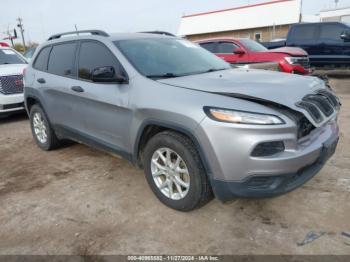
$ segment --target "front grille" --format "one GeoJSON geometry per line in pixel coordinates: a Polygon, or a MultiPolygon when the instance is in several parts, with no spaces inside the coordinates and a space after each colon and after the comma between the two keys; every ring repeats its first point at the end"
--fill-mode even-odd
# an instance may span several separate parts
{"type": "Polygon", "coordinates": [[[0,92],[3,94],[7,95],[12,94],[23,93],[23,76],[21,75],[13,75],[11,76],[0,76],[0,92]]]}
{"type": "Polygon", "coordinates": [[[334,108],[339,109],[339,108],[341,105],[340,101],[339,100],[336,96],[329,92],[325,90],[321,89],[322,90],[318,90],[318,94],[319,94],[327,98],[334,108]]]}
{"type": "Polygon", "coordinates": [[[333,114],[334,110],[328,99],[325,96],[321,95],[307,95],[303,100],[314,104],[321,110],[324,115],[328,117],[333,114]]]}
{"type": "Polygon", "coordinates": [[[302,108],[308,112],[314,120],[318,123],[322,122],[323,118],[321,114],[316,105],[313,104],[309,102],[303,101],[301,101],[296,104],[297,106],[302,108]]]}
{"type": "Polygon", "coordinates": [[[331,116],[334,112],[336,110],[338,110],[341,104],[336,96],[324,89],[317,91],[316,94],[311,94],[304,97],[302,101],[301,101],[296,104],[297,106],[302,108],[307,111],[314,120],[318,123],[322,122],[324,118],[324,116],[327,117],[331,116]]]}
{"type": "Polygon", "coordinates": [[[311,67],[310,64],[309,58],[307,57],[300,57],[302,58],[298,58],[297,63],[298,64],[302,66],[303,68],[308,69],[311,67]]]}

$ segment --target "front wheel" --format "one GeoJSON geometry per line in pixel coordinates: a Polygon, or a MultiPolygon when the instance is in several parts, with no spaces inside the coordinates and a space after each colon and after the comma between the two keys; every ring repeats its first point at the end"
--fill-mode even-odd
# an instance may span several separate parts
{"type": "Polygon", "coordinates": [[[166,131],[156,135],[147,143],[144,154],[144,163],[146,178],[152,190],[161,202],[174,209],[181,211],[189,211],[202,206],[211,200],[212,196],[211,188],[205,171],[197,151],[191,141],[187,137],[175,132],[166,131]]]}

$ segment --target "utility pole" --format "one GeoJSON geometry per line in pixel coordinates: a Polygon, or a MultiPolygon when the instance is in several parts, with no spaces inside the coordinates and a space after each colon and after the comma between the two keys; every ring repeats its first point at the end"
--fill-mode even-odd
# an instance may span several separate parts
{"type": "Polygon", "coordinates": [[[22,18],[18,17],[17,19],[18,23],[17,26],[20,30],[22,39],[23,47],[24,47],[24,51],[26,51],[26,48],[24,36],[24,30],[22,22],[23,21],[22,18]]]}
{"type": "Polygon", "coordinates": [[[338,6],[339,0],[335,0],[335,8],[339,7],[338,6]]]}

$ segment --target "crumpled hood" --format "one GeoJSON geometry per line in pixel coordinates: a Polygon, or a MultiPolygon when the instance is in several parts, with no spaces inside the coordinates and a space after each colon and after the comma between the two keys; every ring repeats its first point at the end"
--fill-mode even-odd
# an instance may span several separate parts
{"type": "Polygon", "coordinates": [[[304,50],[300,48],[294,47],[280,47],[282,48],[271,49],[266,52],[275,53],[283,53],[292,56],[296,57],[299,56],[308,56],[308,53],[304,50]]]}
{"type": "Polygon", "coordinates": [[[315,126],[319,126],[304,110],[296,106],[297,102],[301,101],[303,97],[320,89],[325,89],[326,87],[323,81],[315,77],[308,77],[290,74],[261,70],[232,69],[210,73],[158,80],[161,83],[184,88],[213,93],[219,93],[224,95],[228,95],[240,98],[246,96],[253,98],[269,101],[283,105],[297,111],[304,113],[315,126]]]}
{"type": "Polygon", "coordinates": [[[27,64],[1,64],[0,67],[0,76],[15,75],[21,75],[23,73],[23,69],[27,67],[27,64]]]}

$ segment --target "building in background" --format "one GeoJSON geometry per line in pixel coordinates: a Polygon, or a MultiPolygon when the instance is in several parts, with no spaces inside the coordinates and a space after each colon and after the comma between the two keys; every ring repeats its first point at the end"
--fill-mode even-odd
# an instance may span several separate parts
{"type": "Polygon", "coordinates": [[[182,17],[179,29],[178,34],[192,40],[199,40],[207,38],[222,37],[247,38],[253,39],[259,41],[269,41],[278,38],[285,38],[289,29],[290,25],[301,22],[301,0],[278,0],[275,1],[258,4],[208,12],[188,15],[182,17]]]}
{"type": "Polygon", "coordinates": [[[347,8],[340,8],[334,9],[322,10],[319,15],[321,21],[324,22],[328,22],[330,21],[335,22],[339,22],[350,23],[350,7],[345,7],[347,8]]]}

